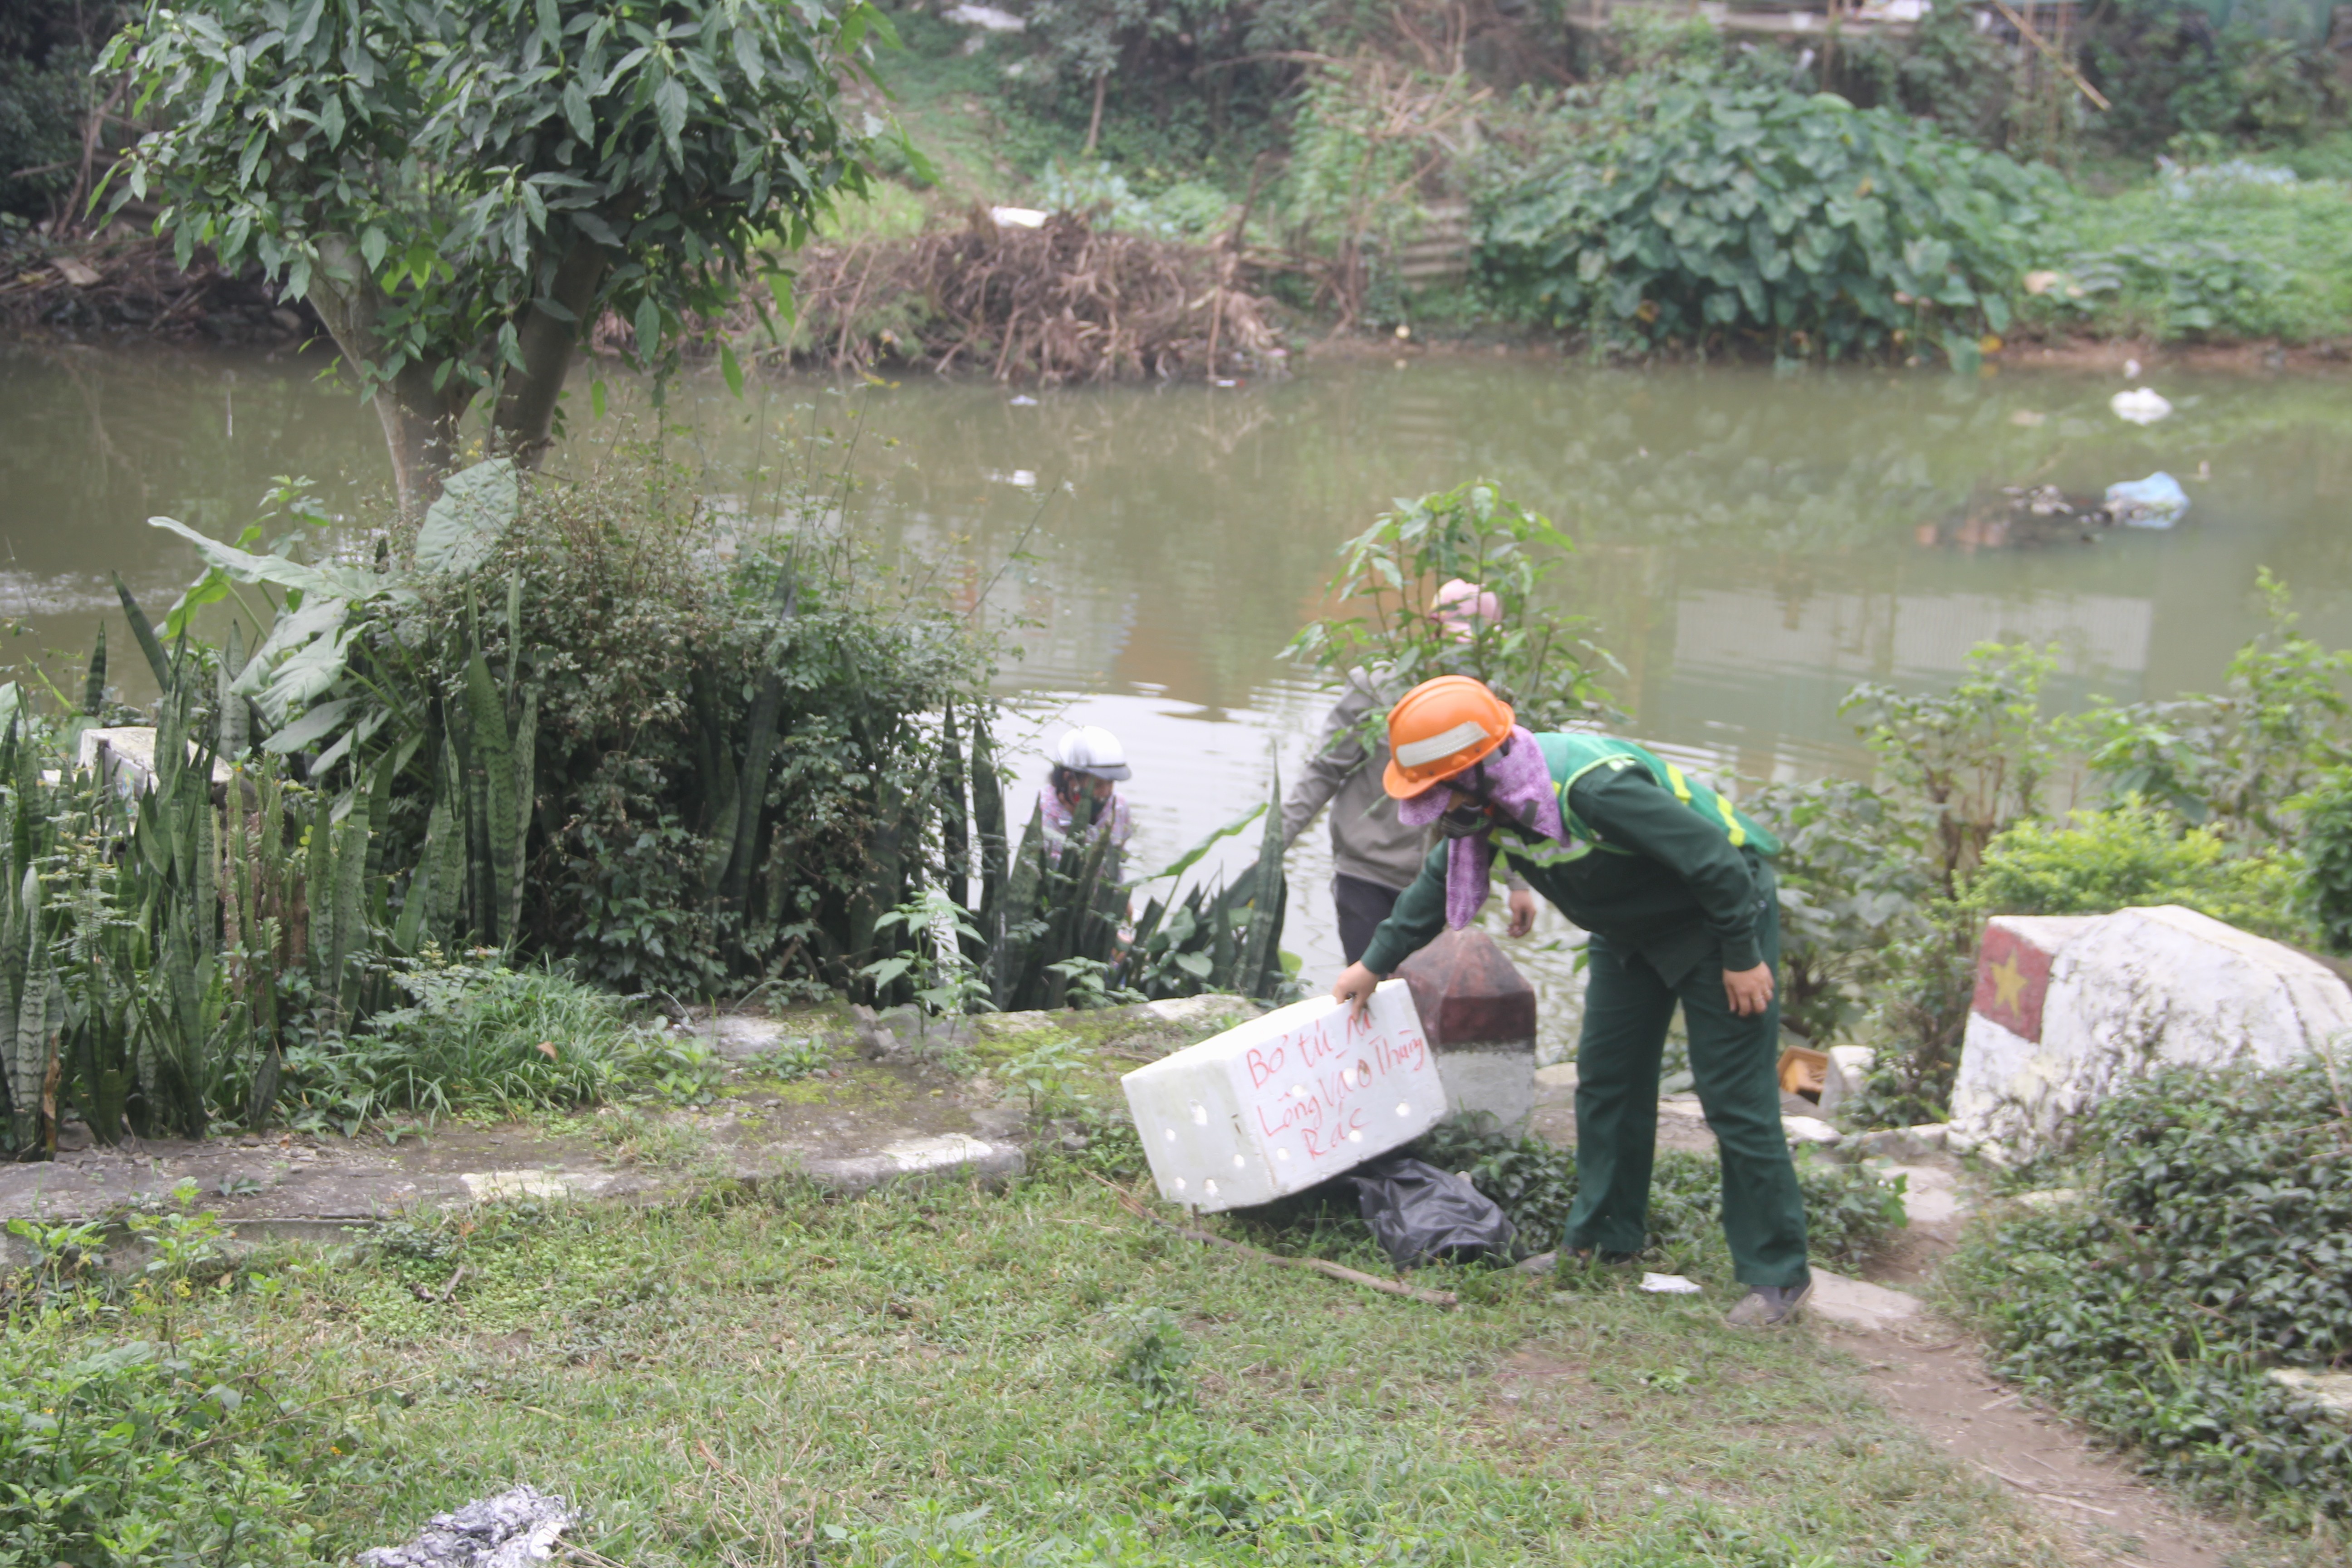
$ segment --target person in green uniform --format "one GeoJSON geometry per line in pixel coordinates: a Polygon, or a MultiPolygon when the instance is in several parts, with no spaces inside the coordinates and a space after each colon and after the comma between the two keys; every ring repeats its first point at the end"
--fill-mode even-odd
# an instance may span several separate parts
{"type": "Polygon", "coordinates": [[[1435,825],[1441,837],[1361,957],[1338,978],[1332,995],[1361,1007],[1382,979],[1446,927],[1466,928],[1484,900],[1496,849],[1590,938],[1586,1005],[1578,1056],[1578,1194],[1561,1245],[1579,1258],[1626,1263],[1645,1248],[1661,1055],[1675,1007],[1683,1008],[1696,1091],[1719,1149],[1723,1226],[1744,1296],[1728,1315],[1735,1326],[1774,1326],[1791,1320],[1811,1291],[1802,1203],[1783,1129],[1776,1075],[1780,1021],[1773,973],[1779,952],[1776,887],[1769,861],[1779,843],[1722,797],[1632,742],[1593,734],[1531,734],[1481,682],[1447,676],[1411,689],[1390,713],[1391,759],[1382,782],[1404,822],[1435,825]]]}

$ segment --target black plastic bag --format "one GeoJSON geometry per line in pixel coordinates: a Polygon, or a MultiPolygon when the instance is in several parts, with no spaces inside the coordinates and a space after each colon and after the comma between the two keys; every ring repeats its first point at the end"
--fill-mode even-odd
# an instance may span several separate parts
{"type": "Polygon", "coordinates": [[[1462,1177],[1405,1155],[1392,1155],[1375,1161],[1338,1179],[1355,1185],[1361,1215],[1393,1263],[1402,1269],[1432,1260],[1461,1261],[1489,1254],[1507,1259],[1516,1227],[1500,1208],[1462,1177]]]}

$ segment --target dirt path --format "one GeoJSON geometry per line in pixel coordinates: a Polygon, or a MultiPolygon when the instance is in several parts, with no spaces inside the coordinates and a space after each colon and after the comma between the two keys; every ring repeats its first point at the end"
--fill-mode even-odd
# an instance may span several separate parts
{"type": "Polygon", "coordinates": [[[2136,1565],[2141,1568],[2221,1568],[2239,1553],[2258,1556],[2245,1538],[2181,1509],[2113,1458],[2092,1449],[2085,1435],[2070,1424],[2035,1409],[1987,1373],[1976,1342],[1949,1325],[1925,1315],[1899,1328],[1869,1330],[1821,1321],[1815,1331],[1864,1363],[1865,1380],[1887,1408],[1956,1461],[1982,1470],[2057,1528],[2079,1563],[2136,1565]]]}
{"type": "MultiPolygon", "coordinates": [[[[1887,1409],[1954,1460],[1985,1473],[2052,1525],[2082,1568],[2222,1568],[2276,1557],[2247,1536],[2193,1513],[2135,1476],[2126,1463],[2094,1447],[2086,1431],[2034,1407],[1988,1373],[1976,1337],[1924,1311],[1892,1326],[1864,1327],[1813,1313],[1814,1332],[1863,1363],[1865,1381],[1887,1409]]],[[[1943,1161],[1891,1166],[1905,1175],[1910,1224],[1864,1273],[1866,1281],[1916,1296],[1957,1247],[1970,1203],[1968,1184],[1957,1168],[1943,1161]]],[[[1659,1147],[1710,1151],[1715,1143],[1691,1097],[1673,1097],[1661,1104],[1659,1147]]],[[[1575,1127],[1569,1091],[1541,1092],[1536,1131],[1561,1146],[1573,1146],[1575,1127]]]]}

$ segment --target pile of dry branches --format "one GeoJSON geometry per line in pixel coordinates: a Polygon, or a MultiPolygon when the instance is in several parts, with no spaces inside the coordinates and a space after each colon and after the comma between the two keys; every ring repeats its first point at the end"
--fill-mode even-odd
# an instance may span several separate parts
{"type": "Polygon", "coordinates": [[[167,338],[205,337],[223,342],[276,344],[299,341],[319,331],[315,317],[302,305],[279,303],[258,278],[228,276],[204,252],[184,271],[176,265],[170,245],[117,224],[100,238],[74,244],[28,244],[0,256],[0,324],[24,329],[142,331],[167,338]]]}
{"type": "MultiPolygon", "coordinates": [[[[1001,226],[981,210],[961,231],[928,234],[910,240],[811,249],[797,258],[794,294],[797,320],[785,352],[795,359],[857,369],[884,357],[949,370],[981,369],[1000,380],[1059,382],[1230,375],[1271,370],[1283,357],[1265,300],[1239,284],[1240,259],[1227,244],[1198,245],[1097,229],[1083,214],[1056,214],[1037,228],[1001,226]]],[[[740,336],[749,321],[730,323],[740,336]]]]}

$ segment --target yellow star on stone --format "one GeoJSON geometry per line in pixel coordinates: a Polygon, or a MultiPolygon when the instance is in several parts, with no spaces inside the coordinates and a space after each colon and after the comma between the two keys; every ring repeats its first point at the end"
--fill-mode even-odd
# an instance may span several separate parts
{"type": "Polygon", "coordinates": [[[1990,973],[1995,988],[1998,1005],[2013,1012],[2019,1009],[2026,977],[2019,964],[2015,950],[2011,949],[1999,964],[1992,967],[1990,973]]]}

